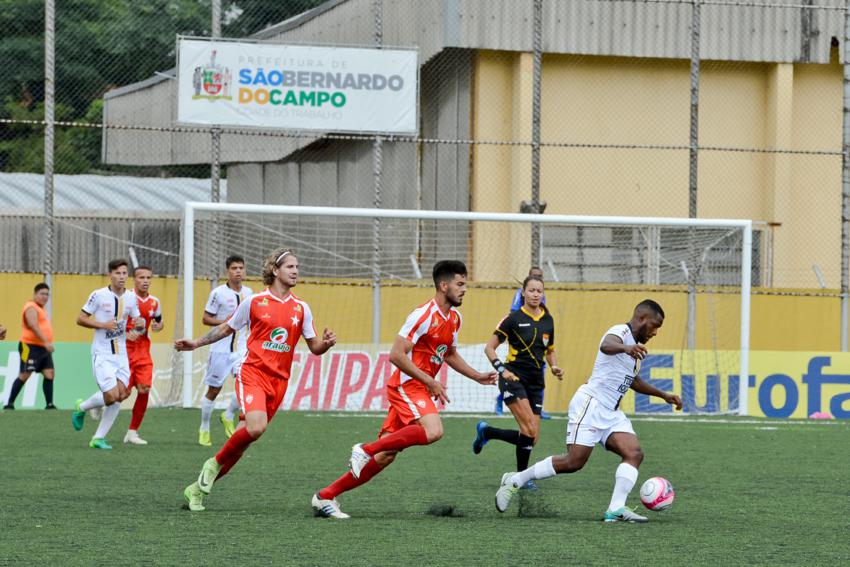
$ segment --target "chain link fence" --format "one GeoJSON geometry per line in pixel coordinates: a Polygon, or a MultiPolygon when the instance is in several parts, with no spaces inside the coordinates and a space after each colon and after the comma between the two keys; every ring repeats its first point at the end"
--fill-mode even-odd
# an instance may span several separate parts
{"type": "MultiPolygon", "coordinates": [[[[136,2],[13,0],[0,9],[0,64],[9,71],[0,78],[0,270],[10,272],[101,273],[107,260],[132,248],[140,263],[151,264],[159,275],[178,275],[181,207],[185,200],[356,207],[670,217],[747,218],[755,220],[753,285],[756,296],[807,296],[827,310],[845,313],[833,344],[847,346],[848,215],[847,110],[845,41],[849,11],[844,0],[285,0],[140,0],[136,2]],[[179,127],[176,123],[176,35],[233,38],[286,43],[372,47],[413,47],[419,50],[419,136],[409,137],[179,127]]],[[[567,284],[585,284],[623,244],[616,234],[600,235],[579,230],[555,239],[535,230],[506,245],[515,265],[503,274],[502,283],[519,280],[531,264],[543,264],[548,279],[567,284]]],[[[663,268],[661,280],[645,283],[693,286],[699,259],[663,268]]],[[[454,234],[422,234],[422,257],[437,253],[454,234]]],[[[662,238],[649,246],[660,259],[674,252],[662,238]]],[[[376,220],[372,243],[374,257],[381,257],[381,224],[376,220]]],[[[770,337],[754,338],[753,348],[772,348],[770,337]]],[[[212,261],[208,276],[218,278],[222,262],[212,261]]],[[[230,249],[212,254],[221,261],[230,249]]]]}

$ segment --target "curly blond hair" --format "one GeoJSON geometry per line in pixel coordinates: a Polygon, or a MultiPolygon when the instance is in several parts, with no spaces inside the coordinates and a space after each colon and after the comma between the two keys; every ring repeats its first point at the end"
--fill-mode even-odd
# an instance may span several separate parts
{"type": "Polygon", "coordinates": [[[275,278],[274,271],[287,256],[295,256],[295,254],[290,248],[282,247],[275,250],[266,257],[263,266],[262,276],[264,284],[268,286],[273,284],[275,278]]]}

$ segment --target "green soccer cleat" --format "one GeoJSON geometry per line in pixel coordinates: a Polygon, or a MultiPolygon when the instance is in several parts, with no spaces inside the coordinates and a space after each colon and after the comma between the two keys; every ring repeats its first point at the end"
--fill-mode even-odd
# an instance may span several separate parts
{"type": "Polygon", "coordinates": [[[112,446],[108,444],[104,438],[92,438],[89,443],[89,447],[92,448],[106,450],[111,450],[112,446]]]}
{"type": "Polygon", "coordinates": [[[203,446],[207,446],[208,447],[212,445],[210,431],[206,430],[199,430],[199,438],[198,443],[203,446]]]}
{"type": "Polygon", "coordinates": [[[221,466],[214,456],[205,462],[200,473],[196,484],[198,485],[199,490],[205,494],[209,494],[221,468],[221,466]]]}
{"type": "Polygon", "coordinates": [[[82,430],[84,423],[85,414],[86,412],[79,407],[83,401],[82,399],[78,399],[75,404],[75,411],[72,413],[71,418],[73,428],[77,431],[82,430]]]}
{"type": "Polygon", "coordinates": [[[623,507],[615,511],[607,510],[603,518],[606,523],[617,522],[646,523],[649,519],[636,513],[635,514],[634,510],[626,507],[623,507]]]}
{"type": "Polygon", "coordinates": [[[228,439],[232,436],[235,431],[236,425],[236,419],[227,419],[223,411],[220,415],[220,420],[224,428],[225,435],[228,439]]]}
{"type": "Polygon", "coordinates": [[[184,496],[188,503],[188,509],[191,511],[204,511],[203,500],[204,494],[200,489],[197,482],[185,487],[184,496]]]}

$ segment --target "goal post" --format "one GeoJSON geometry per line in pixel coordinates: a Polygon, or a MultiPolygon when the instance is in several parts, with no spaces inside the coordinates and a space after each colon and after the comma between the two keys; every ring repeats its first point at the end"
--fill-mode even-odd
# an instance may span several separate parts
{"type": "MultiPolygon", "coordinates": [[[[596,343],[607,328],[628,318],[624,308],[647,296],[661,295],[673,308],[667,310],[666,327],[648,348],[668,355],[654,358],[654,374],[677,384],[688,396],[690,413],[747,413],[751,287],[753,276],[753,222],[747,220],[555,215],[186,202],[183,219],[180,305],[177,315],[182,336],[195,337],[199,300],[206,283],[223,273],[223,257],[234,252],[245,257],[249,284],[258,292],[262,257],[277,246],[292,247],[300,257],[302,283],[297,290],[313,307],[318,325],[332,318],[343,354],[313,369],[293,395],[286,394],[292,409],[379,410],[381,400],[373,399],[387,365],[374,339],[381,336],[386,347],[410,310],[434,293],[429,279],[431,263],[440,259],[461,259],[469,266],[470,296],[463,306],[462,355],[480,371],[489,367],[481,349],[498,320],[509,312],[504,297],[512,296],[530,266],[531,226],[540,226],[540,256],[558,336],[570,335],[589,347],[559,357],[574,373],[571,385],[552,384],[553,399],[589,376],[596,343]],[[370,378],[350,378],[370,356],[370,378]],[[699,344],[685,344],[685,337],[699,336],[699,344]],[[366,393],[352,390],[361,382],[366,393]]],[[[199,374],[206,354],[175,359],[169,402],[187,407],[197,406],[199,374]]],[[[492,406],[495,390],[457,381],[461,401],[454,411],[481,411],[492,406]]],[[[634,399],[633,412],[658,411],[645,399],[634,399]]],[[[302,375],[313,364],[306,355],[302,375]]]]}

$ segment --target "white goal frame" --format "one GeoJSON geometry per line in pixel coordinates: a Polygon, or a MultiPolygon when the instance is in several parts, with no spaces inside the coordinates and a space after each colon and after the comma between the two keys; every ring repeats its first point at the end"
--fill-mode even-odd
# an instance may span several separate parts
{"type": "MultiPolygon", "coordinates": [[[[740,326],[739,415],[748,415],[748,399],[752,257],[753,220],[672,218],[664,217],[634,217],[555,215],[513,213],[467,212],[329,207],[197,202],[185,202],[181,234],[183,253],[183,331],[184,337],[193,337],[194,277],[194,225],[197,212],[242,213],[273,215],[336,216],[379,219],[445,220],[490,222],[588,225],[687,227],[702,228],[733,228],[742,230],[741,275],[740,287],[741,301],[740,326]]],[[[183,355],[183,407],[192,407],[192,381],[193,361],[192,356],[183,355]]]]}

